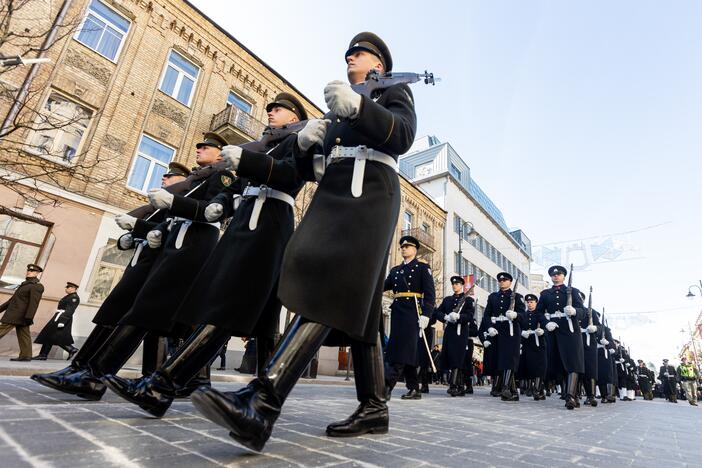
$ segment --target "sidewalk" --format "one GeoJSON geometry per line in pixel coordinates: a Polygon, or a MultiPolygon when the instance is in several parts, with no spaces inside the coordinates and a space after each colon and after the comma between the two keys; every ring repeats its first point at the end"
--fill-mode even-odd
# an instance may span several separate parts
{"type": "MultiPolygon", "coordinates": [[[[31,361],[27,362],[19,362],[9,361],[10,357],[4,356],[0,358],[0,376],[23,376],[28,377],[37,373],[48,373],[60,370],[67,366],[69,362],[64,360],[31,361]]],[[[211,375],[211,381],[216,382],[248,383],[252,378],[252,374],[243,374],[239,373],[233,369],[229,369],[224,371],[218,371],[213,369],[211,375]]],[[[314,379],[300,379],[299,383],[307,384],[328,385],[354,385],[353,380],[347,381],[342,377],[321,375],[314,379]]],[[[135,378],[141,375],[140,369],[133,367],[125,367],[119,373],[119,375],[128,378],[135,378]]]]}

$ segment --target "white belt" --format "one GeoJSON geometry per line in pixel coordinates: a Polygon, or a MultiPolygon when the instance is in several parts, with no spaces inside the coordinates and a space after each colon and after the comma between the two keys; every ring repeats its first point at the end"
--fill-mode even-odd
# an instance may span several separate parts
{"type": "Polygon", "coordinates": [[[195,221],[184,218],[179,217],[175,217],[171,222],[171,226],[175,225],[176,222],[182,221],[176,238],[175,245],[175,249],[180,249],[183,244],[185,236],[190,225],[194,223],[211,225],[219,230],[222,223],[216,222],[203,222],[195,221]]]}
{"type": "Polygon", "coordinates": [[[606,346],[598,343],[597,346],[598,349],[603,349],[604,351],[604,355],[605,359],[608,359],[608,356],[609,354],[607,349],[606,346]]]}
{"type": "Polygon", "coordinates": [[[267,198],[272,198],[286,203],[294,209],[294,198],[286,193],[276,190],[262,184],[260,187],[254,187],[248,186],[244,191],[242,197],[257,197],[253,209],[249,223],[249,229],[252,231],[256,229],[261,210],[267,198]]]}
{"type": "Polygon", "coordinates": [[[351,193],[356,199],[362,195],[365,166],[367,160],[374,161],[384,164],[392,168],[396,171],[398,170],[398,164],[396,160],[387,154],[368,148],[364,145],[352,147],[336,146],[332,148],[329,157],[329,164],[340,161],[345,158],[355,158],[352,180],[351,183],[351,193]]]}
{"type": "Polygon", "coordinates": [[[590,347],[590,334],[587,329],[588,328],[582,329],[584,328],[580,328],[581,333],[582,333],[586,334],[586,346],[590,347]]]}
{"type": "Polygon", "coordinates": [[[130,264],[133,268],[137,263],[140,256],[143,250],[148,244],[149,243],[145,240],[138,242],[136,248],[135,247],[135,252],[130,263],[130,264]]]}
{"type": "Polygon", "coordinates": [[[57,309],[57,313],[55,319],[54,317],[54,322],[57,322],[62,314],[66,311],[65,310],[59,309],[57,309]]]}
{"type": "Polygon", "coordinates": [[[535,330],[528,329],[530,330],[526,330],[529,335],[534,335],[535,339],[536,346],[539,347],[540,347],[540,343],[538,333],[537,335],[535,330]]]}
{"type": "Polygon", "coordinates": [[[501,316],[493,317],[491,319],[493,324],[497,322],[508,321],[509,323],[509,328],[510,336],[513,336],[513,325],[512,320],[507,317],[503,315],[499,315],[501,316]]]}
{"type": "Polygon", "coordinates": [[[550,320],[552,318],[566,318],[568,322],[570,332],[573,333],[574,331],[573,325],[569,315],[563,312],[559,311],[549,314],[545,314],[546,318],[550,320]]]}

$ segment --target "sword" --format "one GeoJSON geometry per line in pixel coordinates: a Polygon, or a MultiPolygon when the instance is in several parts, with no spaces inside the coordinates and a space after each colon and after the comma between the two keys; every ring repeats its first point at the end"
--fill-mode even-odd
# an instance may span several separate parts
{"type": "MultiPolygon", "coordinates": [[[[536,346],[539,347],[540,347],[539,336],[537,333],[534,333],[535,337],[536,346]]],[[[541,323],[537,323],[537,330],[540,329],[541,329],[540,324],[541,323]]]]}
{"type": "MultiPolygon", "coordinates": [[[[420,328],[419,332],[425,347],[425,349],[429,358],[429,361],[431,365],[433,374],[437,372],[437,371],[433,361],[424,330],[420,328]]],[[[418,315],[418,320],[422,316],[421,309],[418,301],[417,296],[413,296],[417,313],[418,315]]],[[[410,288],[406,278],[402,272],[402,277],[409,292],[410,288]]]]}

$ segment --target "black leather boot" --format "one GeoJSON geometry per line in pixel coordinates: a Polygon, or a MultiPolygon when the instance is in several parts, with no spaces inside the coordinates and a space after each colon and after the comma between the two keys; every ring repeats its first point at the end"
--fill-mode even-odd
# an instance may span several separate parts
{"type": "Polygon", "coordinates": [[[566,401],[565,405],[567,409],[571,410],[577,408],[578,404],[576,397],[576,394],[578,386],[578,373],[569,373],[567,377],[566,388],[566,401]]]}
{"type": "Polygon", "coordinates": [[[196,389],[195,384],[209,385],[209,364],[230,337],[230,333],[211,325],[205,325],[198,328],[178,350],[155,372],[151,375],[136,379],[125,379],[112,375],[106,375],[103,380],[107,386],[125,400],[132,402],[149,413],[157,417],[163,416],[170,406],[174,398],[188,396],[196,389]],[[197,378],[199,373],[201,378],[190,385],[191,381],[197,378]]]}
{"type": "Polygon", "coordinates": [[[518,401],[518,396],[512,387],[514,385],[516,391],[516,384],[513,384],[513,374],[512,370],[505,370],[503,374],[502,386],[501,397],[502,401],[518,401]]]}
{"type": "Polygon", "coordinates": [[[457,389],[458,389],[457,396],[462,397],[466,396],[465,382],[463,370],[457,369],[458,376],[457,389]]]}
{"type": "Polygon", "coordinates": [[[585,400],[585,404],[594,407],[596,407],[598,403],[595,397],[596,393],[596,389],[597,387],[595,379],[590,379],[590,381],[585,383],[587,399],[585,400]]]}
{"type": "Polygon", "coordinates": [[[608,394],[607,399],[609,403],[616,403],[617,399],[616,398],[616,388],[614,384],[607,384],[608,394]]]}
{"type": "Polygon", "coordinates": [[[469,394],[473,394],[474,392],[472,378],[472,376],[467,376],[469,375],[464,374],[464,378],[466,382],[466,393],[469,394]]]}
{"type": "Polygon", "coordinates": [[[492,381],[492,388],[490,394],[491,396],[496,397],[500,396],[501,394],[502,382],[502,375],[497,375],[499,376],[493,376],[492,381]]]}
{"type": "Polygon", "coordinates": [[[62,391],[63,383],[62,379],[67,376],[87,368],[87,362],[105,342],[112,332],[114,328],[100,325],[96,325],[86,339],[82,346],[76,354],[70,364],[65,368],[51,373],[43,374],[35,374],[31,376],[31,379],[45,386],[62,391]]]}
{"type": "Polygon", "coordinates": [[[273,426],[279,415],[284,401],[323,343],[330,331],[329,327],[317,323],[304,321],[298,315],[280,342],[262,376],[253,380],[246,391],[225,394],[214,389],[198,389],[191,396],[193,404],[205,417],[229,430],[231,437],[244,446],[255,451],[261,451],[272,432],[273,426]]]}
{"type": "Polygon", "coordinates": [[[533,397],[535,401],[540,401],[545,400],[546,397],[544,393],[544,383],[542,379],[538,377],[534,379],[533,388],[533,397]]]}
{"type": "Polygon", "coordinates": [[[408,389],[408,392],[402,395],[401,394],[401,399],[404,400],[418,400],[422,398],[422,396],[418,389],[408,389]]]}
{"type": "Polygon", "coordinates": [[[456,397],[458,394],[458,369],[451,369],[449,379],[449,387],[447,393],[452,397],[456,397]]]}
{"type": "Polygon", "coordinates": [[[357,395],[360,404],[350,417],[342,421],[333,423],[327,426],[326,434],[331,437],[351,437],[369,433],[384,434],[388,432],[389,424],[389,414],[384,395],[385,391],[382,350],[379,336],[375,346],[362,343],[355,343],[351,346],[355,372],[355,380],[357,395]]]}

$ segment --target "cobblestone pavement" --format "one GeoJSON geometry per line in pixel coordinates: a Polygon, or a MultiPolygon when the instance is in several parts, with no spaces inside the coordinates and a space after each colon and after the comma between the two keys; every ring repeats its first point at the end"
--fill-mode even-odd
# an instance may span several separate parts
{"type": "MultiPolygon", "coordinates": [[[[701,410],[682,402],[676,405],[661,400],[626,402],[566,412],[557,396],[540,403],[523,397],[521,402],[506,403],[490,397],[485,389],[478,388],[475,395],[462,398],[449,398],[444,387],[435,387],[420,401],[403,401],[398,398],[402,389],[396,389],[391,404],[391,429],[389,434],[343,439],[328,438],[323,434],[326,424],[349,415],[356,406],[354,387],[331,385],[298,385],[288,401],[263,454],[256,454],[242,448],[229,438],[226,431],[199,416],[189,401],[178,401],[163,419],[152,418],[108,392],[101,402],[88,402],[43,387],[24,377],[0,377],[0,440],[1,466],[7,468],[30,466],[83,467],[108,466],[181,467],[257,465],[269,467],[288,466],[602,466],[670,467],[702,465],[701,410]]],[[[226,390],[236,389],[241,385],[225,383],[216,386],[226,390]]]]}

